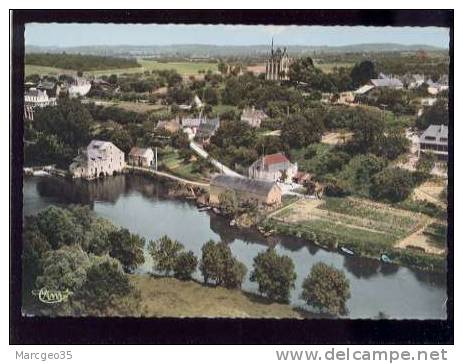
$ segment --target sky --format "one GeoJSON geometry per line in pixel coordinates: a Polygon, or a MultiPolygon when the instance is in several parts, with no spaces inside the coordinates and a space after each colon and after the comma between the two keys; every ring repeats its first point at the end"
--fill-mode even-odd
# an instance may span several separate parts
{"type": "Polygon", "coordinates": [[[449,40],[449,32],[447,28],[427,27],[372,27],[358,26],[352,27],[330,26],[285,26],[211,25],[188,25],[168,24],[164,25],[148,24],[67,24],[51,23],[47,24],[31,23],[26,25],[25,40],[26,45],[67,47],[93,45],[156,45],[189,44],[240,45],[248,45],[269,44],[273,35],[276,44],[315,46],[336,46],[371,43],[397,43],[406,45],[419,44],[448,48],[449,40]]]}

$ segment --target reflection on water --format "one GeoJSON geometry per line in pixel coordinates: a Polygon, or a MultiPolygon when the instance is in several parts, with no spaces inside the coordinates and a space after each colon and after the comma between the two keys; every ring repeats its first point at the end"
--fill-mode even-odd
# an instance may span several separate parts
{"type": "MultiPolygon", "coordinates": [[[[183,243],[185,247],[200,256],[202,246],[208,239],[221,240],[229,244],[232,251],[248,268],[247,278],[243,285],[243,289],[257,293],[257,285],[249,280],[249,273],[252,269],[253,258],[270,245],[275,246],[278,253],[288,255],[294,262],[297,274],[296,289],[291,292],[291,303],[298,306],[306,305],[300,298],[302,282],[316,262],[324,262],[344,271],[351,284],[352,296],[347,305],[350,318],[375,318],[381,312],[390,318],[446,318],[444,303],[446,296],[446,275],[417,271],[391,264],[385,264],[378,261],[341,255],[336,252],[327,251],[298,238],[277,236],[266,238],[254,230],[230,227],[228,220],[209,212],[201,212],[191,203],[174,199],[168,196],[166,187],[144,176],[118,176],[97,181],[71,181],[50,177],[32,177],[24,179],[24,215],[33,214],[51,204],[62,206],[79,203],[89,205],[99,215],[144,237],[149,241],[166,234],[183,243]]],[[[147,262],[138,270],[143,271],[151,271],[152,263],[147,253],[147,262]]],[[[200,278],[199,271],[195,277],[200,278]]]]}

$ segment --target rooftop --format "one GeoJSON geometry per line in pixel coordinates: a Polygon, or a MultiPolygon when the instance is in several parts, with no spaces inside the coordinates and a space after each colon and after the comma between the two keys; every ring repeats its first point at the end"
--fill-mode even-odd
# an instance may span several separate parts
{"type": "Polygon", "coordinates": [[[448,140],[448,126],[444,125],[430,125],[423,133],[420,137],[420,142],[427,143],[432,142],[436,144],[438,144],[447,145],[448,143],[447,138],[448,140]],[[426,138],[435,138],[435,140],[430,140],[426,138]],[[440,139],[443,138],[444,140],[440,139]]]}
{"type": "Polygon", "coordinates": [[[276,154],[272,154],[264,156],[263,159],[264,165],[266,165],[268,166],[273,164],[288,163],[290,162],[287,158],[283,153],[274,153],[276,154]]]}
{"type": "Polygon", "coordinates": [[[273,182],[264,181],[251,179],[247,178],[237,177],[225,175],[215,175],[211,180],[210,184],[213,186],[231,189],[241,192],[246,192],[266,196],[270,192],[273,187],[279,188],[277,184],[273,182]]]}
{"type": "Polygon", "coordinates": [[[403,87],[403,83],[398,79],[394,78],[381,78],[377,79],[371,79],[371,83],[376,87],[403,87]]]}

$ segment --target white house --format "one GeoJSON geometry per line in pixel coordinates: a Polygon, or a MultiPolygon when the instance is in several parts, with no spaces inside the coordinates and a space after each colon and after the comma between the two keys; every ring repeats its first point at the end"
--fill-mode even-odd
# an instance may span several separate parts
{"type": "Polygon", "coordinates": [[[89,92],[91,88],[91,84],[90,82],[86,80],[81,78],[77,78],[74,83],[69,85],[68,90],[69,96],[72,97],[85,96],[89,92]]]}
{"type": "Polygon", "coordinates": [[[277,182],[277,181],[284,182],[291,182],[296,175],[297,175],[298,169],[297,163],[291,163],[283,153],[274,153],[276,154],[267,155],[260,158],[251,165],[248,169],[248,176],[253,179],[277,182]]]}
{"type": "Polygon", "coordinates": [[[125,166],[125,157],[123,152],[112,143],[107,141],[92,140],[87,148],[79,150],[79,154],[70,165],[69,170],[73,178],[84,178],[90,180],[100,177],[109,176],[122,171],[125,166]]]}
{"type": "Polygon", "coordinates": [[[150,148],[143,148],[133,147],[130,152],[128,158],[128,164],[141,167],[149,167],[153,165],[154,155],[154,151],[150,148]]]}

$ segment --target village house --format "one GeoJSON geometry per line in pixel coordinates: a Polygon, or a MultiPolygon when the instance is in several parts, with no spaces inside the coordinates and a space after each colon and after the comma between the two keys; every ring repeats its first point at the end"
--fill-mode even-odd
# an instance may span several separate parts
{"type": "Polygon", "coordinates": [[[56,98],[52,98],[48,96],[47,91],[34,88],[30,88],[24,95],[24,104],[33,108],[39,107],[42,108],[48,106],[56,106],[56,98]]]}
{"type": "Polygon", "coordinates": [[[291,182],[296,175],[297,175],[298,169],[297,163],[291,163],[283,153],[274,153],[276,154],[267,155],[260,158],[251,165],[248,169],[248,176],[253,179],[275,182],[291,182]]]}
{"type": "Polygon", "coordinates": [[[256,110],[254,106],[251,108],[245,108],[242,113],[241,117],[241,121],[243,121],[250,125],[251,127],[258,128],[260,127],[262,121],[269,117],[268,116],[264,111],[260,110],[256,110]]]}
{"type": "Polygon", "coordinates": [[[68,93],[70,97],[79,97],[87,95],[90,90],[92,85],[91,82],[90,82],[83,78],[76,78],[73,83],[69,84],[68,87],[68,93]]]}
{"type": "Polygon", "coordinates": [[[377,88],[384,88],[399,89],[403,89],[403,85],[402,81],[396,78],[392,78],[384,77],[385,78],[371,79],[369,84],[377,88]]]}
{"type": "Polygon", "coordinates": [[[176,133],[181,127],[180,122],[177,120],[179,119],[173,119],[169,120],[162,120],[158,121],[156,128],[159,129],[163,129],[171,133],[176,133]]]}
{"type": "Polygon", "coordinates": [[[257,205],[270,205],[281,204],[282,192],[276,183],[272,182],[256,180],[246,178],[224,175],[216,175],[211,179],[210,188],[209,203],[216,206],[220,205],[221,195],[230,191],[236,194],[237,197],[240,202],[256,202],[257,205]]]}
{"type": "Polygon", "coordinates": [[[430,125],[423,133],[420,137],[419,141],[419,145],[418,156],[422,153],[431,153],[435,155],[438,159],[443,161],[447,160],[448,156],[448,127],[445,125],[430,125]]]}
{"type": "Polygon", "coordinates": [[[128,158],[128,164],[131,165],[141,167],[149,167],[153,165],[154,155],[154,151],[150,148],[146,148],[132,147],[129,153],[128,158]]]}
{"type": "Polygon", "coordinates": [[[214,135],[220,126],[220,119],[216,118],[212,119],[202,119],[202,120],[199,126],[196,131],[195,135],[195,139],[199,142],[203,144],[207,144],[212,136],[214,135]]]}
{"type": "Polygon", "coordinates": [[[90,180],[100,177],[109,176],[122,171],[125,166],[124,153],[112,143],[107,141],[92,140],[87,147],[79,150],[79,154],[74,159],[69,168],[69,170],[73,178],[84,178],[90,180]]]}

